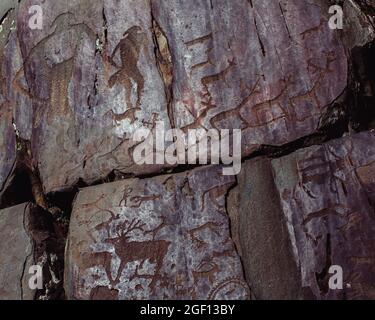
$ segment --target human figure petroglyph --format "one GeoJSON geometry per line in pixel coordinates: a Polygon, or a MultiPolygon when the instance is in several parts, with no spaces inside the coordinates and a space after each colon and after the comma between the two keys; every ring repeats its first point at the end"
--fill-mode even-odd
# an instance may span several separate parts
{"type": "Polygon", "coordinates": [[[138,66],[138,63],[142,49],[147,58],[150,59],[147,46],[147,37],[146,35],[139,26],[133,26],[124,33],[122,38],[114,50],[112,54],[108,59],[111,65],[119,69],[116,73],[111,76],[109,80],[109,87],[111,88],[116,84],[121,84],[125,89],[127,111],[122,114],[116,114],[112,112],[112,118],[117,121],[123,120],[126,118],[130,118],[133,123],[136,119],[135,112],[140,110],[141,100],[144,88],[145,82],[144,78],[138,66]],[[136,104],[134,107],[131,100],[132,94],[132,80],[137,84],[137,99],[136,104]],[[114,61],[117,52],[120,52],[121,65],[119,65],[114,61]]]}

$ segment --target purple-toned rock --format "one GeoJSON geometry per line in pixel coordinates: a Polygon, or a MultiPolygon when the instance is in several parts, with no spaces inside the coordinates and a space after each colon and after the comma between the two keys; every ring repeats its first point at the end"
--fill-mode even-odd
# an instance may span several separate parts
{"type": "Polygon", "coordinates": [[[6,184],[15,164],[16,154],[16,138],[15,129],[13,125],[14,110],[18,102],[16,94],[12,84],[12,78],[15,74],[18,67],[22,62],[17,45],[16,36],[14,30],[14,20],[16,16],[15,11],[12,7],[10,0],[0,5],[0,92],[0,196],[6,187],[6,184]]]}
{"type": "Polygon", "coordinates": [[[6,209],[0,210],[0,239],[1,243],[0,252],[0,300],[33,300],[64,299],[64,294],[62,285],[63,275],[63,257],[65,242],[66,231],[64,226],[60,223],[56,223],[48,213],[34,204],[30,203],[25,203],[6,209]],[[36,266],[40,266],[40,273],[36,271],[36,266]]]}
{"type": "Polygon", "coordinates": [[[33,262],[33,256],[34,248],[33,241],[25,224],[25,219],[28,215],[28,204],[23,204],[8,209],[0,210],[0,238],[1,242],[0,253],[0,300],[33,300],[36,291],[31,290],[28,285],[29,277],[28,271],[33,262]]]}
{"type": "Polygon", "coordinates": [[[347,84],[347,60],[344,47],[336,31],[330,30],[328,26],[328,4],[322,5],[322,1],[312,1],[308,3],[299,0],[283,1],[238,1],[234,2],[225,0],[192,2],[169,0],[165,1],[152,1],[153,15],[168,39],[174,68],[173,97],[173,110],[177,127],[187,129],[192,128],[243,129],[243,153],[247,154],[262,144],[281,145],[314,132],[318,125],[319,119],[328,107],[343,91],[347,84]]]}
{"type": "Polygon", "coordinates": [[[152,128],[157,120],[162,121],[167,129],[174,127],[186,130],[194,128],[242,129],[243,155],[247,155],[263,144],[281,145],[315,132],[321,117],[346,88],[348,66],[345,45],[337,32],[328,28],[328,5],[315,0],[307,4],[298,0],[261,2],[243,0],[234,2],[223,0],[213,2],[159,1],[84,1],[28,1],[21,2],[17,22],[17,40],[23,59],[11,83],[29,102],[17,103],[16,122],[22,137],[31,141],[34,166],[39,168],[44,189],[47,193],[71,187],[81,178],[89,183],[108,176],[113,171],[129,174],[142,174],[159,171],[163,165],[135,165],[132,152],[135,144],[129,139],[138,127],[152,128]],[[30,16],[27,9],[33,4],[39,4],[43,10],[43,29],[31,30],[28,24],[30,16]]]}
{"type": "Polygon", "coordinates": [[[225,203],[225,195],[234,182],[234,178],[222,176],[220,167],[209,167],[182,174],[160,176],[155,178],[126,180],[81,190],[75,202],[71,220],[66,253],[65,274],[65,287],[68,299],[249,299],[249,289],[244,281],[242,268],[229,233],[229,225],[225,203]]]}
{"type": "Polygon", "coordinates": [[[309,287],[317,299],[375,299],[375,219],[374,215],[375,197],[375,148],[371,147],[375,144],[375,133],[371,131],[342,138],[320,146],[316,146],[301,150],[272,162],[276,184],[280,197],[284,214],[286,220],[293,249],[295,262],[300,269],[303,287],[309,287]],[[329,285],[330,280],[339,269],[331,266],[338,266],[342,268],[343,274],[343,290],[332,290],[329,285]]]}
{"type": "MultiPolygon", "coordinates": [[[[149,1],[78,1],[28,1],[21,2],[18,17],[18,38],[24,63],[19,74],[25,73],[27,85],[22,85],[22,78],[16,78],[13,82],[29,94],[32,113],[18,113],[17,117],[30,124],[30,132],[24,135],[30,140],[34,163],[39,169],[45,191],[49,192],[67,188],[73,185],[81,178],[89,182],[105,177],[114,170],[132,172],[138,168],[128,168],[133,164],[130,149],[133,145],[129,138],[136,129],[143,126],[151,128],[156,120],[164,121],[166,129],[170,127],[168,119],[166,96],[163,83],[157,67],[153,40],[151,11],[149,1]],[[31,4],[40,4],[43,11],[43,28],[39,30],[31,30],[28,24],[29,16],[28,10],[31,4]]],[[[148,169],[137,167],[145,173],[148,169]]]]}
{"type": "Polygon", "coordinates": [[[242,261],[247,283],[251,289],[252,298],[259,300],[285,300],[311,298],[311,294],[301,286],[301,277],[293,256],[292,246],[287,227],[280,203],[279,195],[275,186],[272,173],[271,161],[266,158],[259,158],[243,162],[241,173],[237,177],[238,185],[229,192],[227,203],[227,208],[231,222],[231,235],[236,244],[242,261]]]}
{"type": "Polygon", "coordinates": [[[12,114],[5,110],[6,106],[0,104],[0,133],[1,131],[0,138],[0,195],[6,186],[6,183],[11,172],[15,162],[16,146],[16,141],[14,131],[12,125],[12,114]]]}

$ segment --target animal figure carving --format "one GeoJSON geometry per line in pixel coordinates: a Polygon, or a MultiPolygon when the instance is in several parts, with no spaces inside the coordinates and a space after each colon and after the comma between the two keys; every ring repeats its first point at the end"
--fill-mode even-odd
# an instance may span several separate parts
{"type": "Polygon", "coordinates": [[[94,44],[97,36],[94,31],[84,23],[80,22],[76,23],[75,15],[70,12],[66,12],[57,16],[50,26],[51,31],[48,35],[33,46],[25,57],[22,67],[18,70],[12,82],[16,91],[34,101],[34,128],[39,127],[45,115],[50,122],[54,117],[59,116],[65,118],[71,114],[69,103],[67,96],[69,82],[72,76],[75,62],[75,58],[81,44],[84,35],[94,44]],[[48,95],[42,97],[43,90],[41,90],[40,85],[30,91],[22,82],[22,77],[26,77],[26,70],[35,63],[34,59],[41,55],[46,58],[38,60],[38,67],[29,75],[36,79],[40,77],[42,85],[46,84],[48,95]],[[65,43],[67,49],[58,51],[62,53],[59,57],[56,53],[54,45],[60,42],[62,38],[70,40],[65,43]],[[56,62],[51,58],[56,55],[56,62]],[[76,37],[71,37],[70,34],[76,34],[76,37]]]}
{"type": "MultiPolygon", "coordinates": [[[[113,286],[118,283],[124,269],[129,262],[135,262],[140,261],[140,265],[138,265],[136,275],[132,278],[143,278],[152,279],[150,286],[151,290],[155,289],[156,282],[160,277],[160,270],[161,270],[164,258],[167,254],[170,242],[163,240],[141,241],[129,241],[130,237],[129,234],[137,230],[147,234],[153,231],[144,230],[145,225],[139,220],[134,219],[130,221],[127,220],[120,224],[119,225],[116,231],[118,237],[106,239],[104,242],[113,245],[116,255],[121,259],[116,278],[111,282],[113,286]],[[138,270],[142,268],[146,260],[156,264],[155,273],[152,275],[139,274],[138,270]]],[[[110,270],[109,266],[107,266],[106,270],[110,270]]],[[[159,228],[154,229],[159,231],[159,228]]]]}
{"type": "Polygon", "coordinates": [[[207,279],[210,283],[214,283],[216,273],[220,272],[220,268],[219,267],[215,262],[209,261],[202,261],[200,265],[198,267],[196,271],[192,271],[193,278],[194,280],[194,284],[197,286],[202,279],[207,279]]]}
{"type": "Polygon", "coordinates": [[[138,67],[138,62],[142,48],[148,58],[148,51],[146,46],[147,42],[146,34],[142,32],[140,26],[133,26],[125,32],[122,38],[109,59],[109,63],[120,70],[111,76],[109,80],[109,87],[111,88],[116,84],[122,84],[126,90],[126,103],[128,110],[123,114],[116,115],[112,114],[116,121],[125,119],[131,112],[130,120],[134,121],[134,112],[140,110],[141,98],[144,88],[145,81],[138,67]],[[132,89],[132,80],[137,84],[137,97],[136,106],[133,106],[131,99],[132,89]],[[120,53],[121,66],[117,65],[114,59],[119,50],[120,53]]]}

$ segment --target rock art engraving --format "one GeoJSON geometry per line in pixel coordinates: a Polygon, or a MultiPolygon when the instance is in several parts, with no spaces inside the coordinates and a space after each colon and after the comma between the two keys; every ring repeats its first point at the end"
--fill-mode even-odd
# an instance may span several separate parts
{"type": "Polygon", "coordinates": [[[375,128],[374,28],[375,0],[337,1],[345,17],[345,32],[333,30],[330,18],[333,0],[212,1],[138,0],[0,0],[0,239],[0,297],[27,299],[152,299],[162,300],[177,299],[197,300],[214,299],[375,299],[375,128]],[[30,263],[43,265],[43,288],[34,293],[27,290],[27,268],[30,263]],[[343,288],[332,288],[332,264],[343,270],[343,288]],[[240,171],[237,176],[226,176],[231,157],[240,171]],[[222,163],[228,167],[211,166],[206,163],[222,163]]]}
{"type": "Polygon", "coordinates": [[[220,175],[220,167],[209,167],[182,174],[163,176],[142,180],[121,181],[81,191],[74,209],[69,245],[69,257],[66,267],[66,277],[75,283],[75,288],[67,293],[72,297],[83,299],[98,297],[98,291],[113,295],[116,290],[118,299],[222,299],[249,299],[249,290],[243,278],[241,264],[229,235],[228,218],[225,214],[225,192],[233,183],[233,178],[220,175]],[[197,182],[199,187],[192,195],[187,186],[197,182]],[[214,191],[214,197],[202,196],[209,193],[214,191]]]}
{"type": "Polygon", "coordinates": [[[204,3],[191,8],[189,14],[182,17],[172,13],[168,21],[160,15],[172,7],[174,12],[181,12],[185,8],[184,4],[171,1],[160,3],[153,1],[154,13],[170,42],[172,55],[178,58],[174,66],[176,78],[180,79],[180,84],[175,83],[173,107],[177,125],[186,130],[197,127],[222,129],[241,128],[243,132],[243,138],[248,146],[242,153],[246,154],[253,151],[252,145],[269,144],[283,144],[287,141],[298,139],[317,127],[320,116],[326,111],[327,106],[340,96],[346,86],[346,80],[338,78],[338,71],[345,75],[347,67],[343,45],[328,28],[318,5],[310,5],[308,11],[320,17],[307,25],[299,12],[306,9],[306,5],[298,1],[290,1],[282,6],[277,1],[270,4],[241,2],[229,20],[220,19],[220,13],[225,4],[221,2],[210,9],[211,23],[207,26],[204,3]],[[246,27],[236,25],[238,20],[247,21],[246,27]],[[289,62],[295,57],[298,64],[289,62]],[[194,20],[194,28],[190,25],[194,20]]]}
{"type": "MultiPolygon", "coordinates": [[[[109,279],[113,288],[119,281],[123,271],[128,263],[133,262],[141,262],[136,268],[136,274],[132,276],[132,279],[139,278],[151,278],[150,288],[153,292],[155,290],[156,280],[159,276],[159,273],[165,256],[166,256],[170,242],[164,241],[158,241],[154,240],[150,241],[129,241],[131,237],[128,234],[137,230],[144,233],[150,233],[155,230],[148,231],[144,230],[145,224],[138,220],[134,219],[131,221],[126,220],[115,226],[116,238],[107,238],[104,242],[113,245],[116,254],[121,260],[116,279],[109,279]],[[146,260],[156,264],[156,269],[155,274],[151,275],[139,274],[139,269],[143,269],[143,265],[146,260]]],[[[108,229],[113,221],[112,219],[107,222],[107,231],[109,235],[110,233],[108,229]]],[[[106,271],[111,269],[107,266],[106,271]]]]}
{"type": "MultiPolygon", "coordinates": [[[[95,34],[85,23],[78,23],[70,22],[76,20],[74,14],[70,12],[66,12],[57,16],[51,24],[50,28],[51,32],[31,48],[24,58],[23,66],[17,73],[13,80],[13,84],[17,91],[27,96],[34,102],[34,128],[40,127],[39,126],[46,115],[50,124],[53,117],[59,116],[61,117],[70,115],[72,111],[67,98],[69,82],[72,76],[73,68],[78,49],[82,41],[79,37],[76,38],[71,35],[84,34],[94,42],[95,34]],[[29,70],[35,62],[39,65],[35,75],[45,80],[42,86],[48,86],[48,96],[43,91],[44,88],[36,88],[31,92],[20,83],[20,77],[24,75],[25,70],[29,70]],[[54,42],[66,41],[65,45],[68,49],[64,51],[56,49],[54,42]]],[[[31,77],[26,71],[26,78],[31,77]]]]}
{"type": "MultiPolygon", "coordinates": [[[[363,168],[374,162],[375,156],[373,150],[369,151],[366,146],[374,143],[374,132],[366,132],[339,139],[318,147],[311,147],[284,158],[273,160],[273,164],[277,185],[286,219],[291,226],[289,230],[292,241],[295,245],[294,250],[296,260],[300,268],[303,286],[309,287],[317,299],[339,299],[345,297],[350,299],[365,298],[373,298],[374,279],[369,272],[369,268],[373,268],[372,260],[375,243],[375,233],[373,212],[374,204],[374,183],[362,183],[356,173],[363,168]],[[329,290],[328,285],[329,274],[328,270],[331,265],[340,265],[344,271],[344,290],[329,290]],[[285,169],[288,162],[295,165],[295,181],[288,187],[283,185],[280,179],[281,171],[285,169]]],[[[373,172],[368,172],[367,181],[373,181],[373,172]]],[[[289,176],[294,177],[293,171],[286,171],[289,176]]]]}
{"type": "Polygon", "coordinates": [[[145,83],[143,75],[138,67],[138,63],[142,48],[144,53],[148,52],[145,46],[147,43],[147,38],[141,27],[137,26],[133,26],[127,30],[109,58],[109,62],[115,67],[120,70],[111,76],[109,80],[109,87],[111,88],[116,84],[121,84],[126,90],[126,105],[128,109],[123,115],[117,115],[112,112],[113,120],[120,121],[128,117],[127,113],[132,112],[131,118],[134,123],[134,113],[138,110],[140,110],[141,100],[145,83]],[[133,87],[132,82],[133,80],[137,86],[137,99],[134,107],[131,101],[132,87],[133,87]],[[121,65],[117,65],[114,59],[117,53],[118,51],[120,54],[121,65]]]}

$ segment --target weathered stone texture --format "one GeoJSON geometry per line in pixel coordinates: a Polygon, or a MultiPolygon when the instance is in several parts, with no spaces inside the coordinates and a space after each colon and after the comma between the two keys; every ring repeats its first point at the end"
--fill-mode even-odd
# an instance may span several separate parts
{"type": "Polygon", "coordinates": [[[371,132],[351,135],[322,145],[300,150],[290,155],[273,160],[262,158],[246,161],[240,174],[237,178],[238,184],[229,194],[227,207],[231,221],[232,235],[241,257],[247,281],[251,289],[252,297],[258,299],[375,299],[375,263],[373,254],[375,247],[375,223],[374,219],[375,189],[374,165],[375,159],[375,132],[371,132]],[[331,275],[328,270],[335,264],[343,268],[344,286],[343,290],[331,290],[328,285],[331,275]]]}
{"type": "Polygon", "coordinates": [[[156,178],[127,180],[81,190],[75,203],[71,221],[66,254],[65,285],[68,298],[73,299],[249,299],[249,289],[243,277],[241,264],[229,234],[229,224],[225,206],[225,195],[234,182],[233,177],[222,177],[220,167],[208,167],[183,174],[160,176],[156,178]]]}
{"type": "Polygon", "coordinates": [[[375,299],[375,262],[374,258],[375,242],[375,219],[374,215],[375,193],[375,172],[374,168],[375,158],[375,134],[373,131],[345,137],[322,145],[298,151],[286,157],[274,160],[272,163],[275,175],[275,182],[279,193],[293,248],[296,263],[300,268],[303,287],[310,287],[316,298],[321,299],[336,299],[340,298],[353,299],[375,299]],[[344,290],[328,290],[329,269],[333,264],[343,267],[344,279],[344,290]]]}
{"type": "MultiPolygon", "coordinates": [[[[74,185],[80,177],[89,182],[105,177],[113,170],[134,172],[137,168],[127,169],[132,163],[129,138],[135,129],[143,125],[151,127],[157,116],[160,121],[165,120],[167,115],[166,100],[163,84],[156,65],[151,27],[151,12],[148,1],[96,1],[49,1],[41,4],[44,14],[44,28],[40,30],[31,30],[28,26],[28,8],[33,1],[24,1],[21,5],[18,17],[18,33],[24,64],[16,83],[20,82],[24,73],[27,81],[26,87],[19,85],[23,91],[29,92],[30,104],[21,107],[32,111],[26,115],[21,112],[15,117],[30,124],[30,130],[21,131],[25,138],[31,140],[34,165],[39,167],[44,187],[47,192],[59,190],[74,185]]],[[[167,120],[164,125],[168,130],[169,124],[167,120]]]]}
{"type": "Polygon", "coordinates": [[[26,203],[12,208],[0,210],[0,236],[1,240],[0,255],[1,266],[0,271],[0,300],[32,300],[34,296],[35,292],[29,289],[28,282],[28,271],[34,260],[33,257],[34,248],[33,241],[29,234],[25,221],[27,219],[29,207],[26,203]]]}
{"type": "Polygon", "coordinates": [[[10,300],[59,299],[64,299],[64,293],[62,289],[63,273],[63,258],[66,233],[63,224],[57,222],[45,211],[34,204],[30,203],[26,203],[11,208],[0,210],[0,237],[1,241],[0,254],[0,299],[10,300]],[[39,265],[42,269],[42,282],[43,288],[36,290],[30,288],[29,281],[35,273],[29,274],[29,268],[35,265],[39,265]]]}
{"type": "Polygon", "coordinates": [[[310,298],[309,291],[302,288],[298,269],[293,257],[292,248],[284,216],[281,209],[279,196],[274,183],[270,159],[261,158],[260,159],[247,161],[243,164],[242,170],[237,179],[239,184],[232,190],[228,198],[228,209],[231,220],[232,236],[235,241],[240,253],[247,281],[251,289],[252,297],[259,300],[280,299],[284,300],[310,298]]]}
{"type": "Polygon", "coordinates": [[[373,40],[375,35],[375,3],[373,0],[365,1],[360,1],[344,1],[343,6],[344,13],[345,19],[345,31],[343,35],[346,39],[345,43],[348,48],[365,45],[373,40]]]}
{"type": "Polygon", "coordinates": [[[0,80],[0,162],[0,195],[3,190],[14,165],[16,154],[16,137],[12,123],[14,103],[13,91],[11,85],[11,75],[13,67],[17,65],[17,51],[13,44],[12,39],[8,39],[10,31],[15,14],[10,1],[6,1],[0,5],[0,80]],[[6,56],[10,58],[10,55],[13,55],[14,59],[9,59],[3,58],[6,56]],[[8,43],[7,47],[4,46],[8,43]]]}
{"type": "Polygon", "coordinates": [[[319,1],[306,2],[302,1],[219,1],[152,1],[154,16],[168,38],[174,64],[174,78],[179,80],[174,82],[173,107],[177,126],[184,129],[201,127],[223,129],[243,128],[243,152],[247,154],[262,144],[281,145],[314,132],[318,125],[319,118],[326,109],[343,91],[347,84],[347,60],[344,48],[337,35],[328,28],[327,18],[328,6],[319,1]]]}
{"type": "Polygon", "coordinates": [[[330,30],[328,8],[335,1],[317,0],[235,0],[70,0],[0,0],[0,207],[31,200],[12,193],[25,179],[26,192],[40,206],[57,214],[55,218],[31,203],[0,211],[0,236],[7,245],[0,248],[0,262],[9,261],[0,270],[0,298],[32,298],[22,283],[24,276],[21,264],[33,255],[35,262],[45,261],[50,268],[44,269],[46,287],[38,298],[63,297],[61,259],[66,229],[56,221],[71,211],[55,208],[56,192],[72,192],[76,187],[133,176],[145,178],[125,180],[82,189],[74,203],[65,261],[65,288],[70,299],[247,299],[251,297],[258,299],[300,299],[375,298],[374,241],[375,164],[374,132],[361,133],[299,151],[272,161],[265,158],[246,160],[238,178],[222,176],[220,167],[208,167],[164,176],[168,165],[136,165],[132,155],[135,145],[131,138],[136,129],[143,127],[154,130],[156,121],[163,121],[165,129],[242,129],[242,158],[280,151],[280,155],[316,143],[318,135],[324,140],[351,130],[369,130],[373,116],[374,90],[371,56],[373,50],[375,5],[373,0],[354,0],[344,2],[345,30],[330,30]],[[329,266],[342,265],[345,277],[345,290],[328,291],[329,266]],[[43,12],[43,29],[34,31],[29,27],[30,5],[41,5],[43,12]],[[31,227],[23,223],[26,216],[32,217],[31,227]],[[51,254],[58,257],[53,266],[51,254]]]}
{"type": "MultiPolygon", "coordinates": [[[[132,157],[133,144],[129,140],[130,135],[142,125],[152,129],[156,120],[163,121],[166,128],[175,127],[186,130],[190,128],[243,129],[243,154],[247,155],[263,144],[281,145],[313,133],[326,109],[347,87],[347,58],[344,44],[337,33],[328,28],[328,5],[320,0],[311,1],[307,4],[300,0],[260,2],[218,0],[211,3],[204,1],[94,1],[27,1],[21,2],[17,18],[17,30],[11,33],[12,52],[22,55],[22,60],[6,73],[18,97],[12,97],[15,120],[23,138],[31,141],[34,165],[39,168],[44,188],[47,193],[67,188],[75,184],[80,178],[89,183],[105,177],[114,170],[124,173],[139,174],[160,171],[160,166],[135,166],[132,157]],[[43,30],[31,30],[28,26],[29,6],[40,3],[44,14],[43,30]]],[[[4,56],[4,63],[8,65],[13,56],[4,56]]]]}

